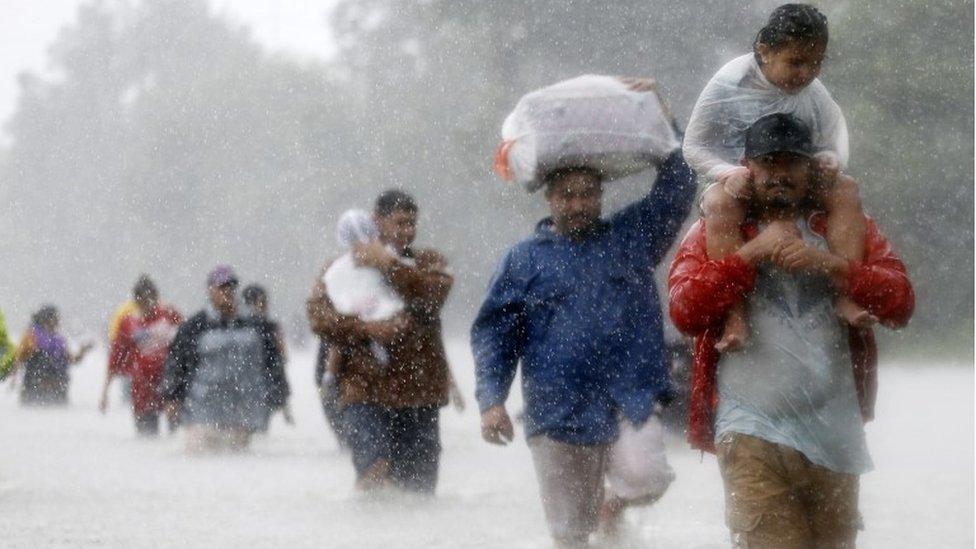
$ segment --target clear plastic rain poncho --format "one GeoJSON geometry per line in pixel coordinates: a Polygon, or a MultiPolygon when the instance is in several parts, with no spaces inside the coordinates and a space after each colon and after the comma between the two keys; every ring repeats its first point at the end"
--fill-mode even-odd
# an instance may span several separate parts
{"type": "Polygon", "coordinates": [[[846,169],[849,157],[848,131],[843,113],[822,83],[817,79],[795,94],[790,94],[775,86],[766,79],[752,53],[735,59],[724,66],[712,77],[699,97],[693,111],[685,134],[683,150],[686,161],[699,175],[714,178],[731,169],[739,166],[743,155],[745,130],[758,118],[772,113],[789,113],[799,118],[810,127],[818,154],[841,169],[846,169]]]}
{"type": "Polygon", "coordinates": [[[607,181],[633,174],[655,166],[680,145],[666,110],[655,92],[633,92],[622,82],[613,76],[585,75],[534,91],[522,97],[514,110],[506,119],[502,128],[503,141],[495,160],[496,171],[506,180],[517,180],[532,193],[542,186],[542,176],[552,170],[571,167],[587,167],[599,170],[607,181]]]}
{"type": "Polygon", "coordinates": [[[326,292],[337,312],[348,315],[353,315],[364,321],[388,320],[404,309],[404,302],[389,285],[377,269],[357,266],[353,257],[352,249],[355,245],[368,243],[377,239],[379,235],[378,230],[369,214],[362,210],[349,210],[342,215],[337,224],[336,235],[339,245],[348,251],[334,262],[326,271],[323,276],[326,292]]]}

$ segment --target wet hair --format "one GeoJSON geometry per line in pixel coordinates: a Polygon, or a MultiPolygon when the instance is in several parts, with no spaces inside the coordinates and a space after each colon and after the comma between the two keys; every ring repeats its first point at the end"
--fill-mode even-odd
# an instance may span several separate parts
{"type": "Polygon", "coordinates": [[[244,303],[252,306],[263,300],[267,301],[267,292],[263,287],[255,284],[252,284],[243,289],[242,296],[244,303]]]}
{"type": "Polygon", "coordinates": [[[379,216],[384,217],[388,216],[397,211],[417,212],[418,208],[416,202],[412,196],[402,190],[396,189],[391,189],[380,194],[375,203],[374,208],[374,213],[379,216]]]}
{"type": "Polygon", "coordinates": [[[153,280],[148,275],[142,274],[137,280],[132,290],[134,299],[147,298],[154,298],[158,297],[158,290],[153,280]]]}
{"type": "Polygon", "coordinates": [[[32,315],[32,324],[37,325],[44,325],[54,321],[59,317],[58,309],[53,305],[47,304],[44,305],[32,315]]]}
{"type": "Polygon", "coordinates": [[[753,50],[757,63],[762,64],[758,51],[758,44],[765,44],[774,50],[778,50],[790,43],[827,44],[829,39],[827,19],[817,8],[808,4],[784,4],[773,10],[763,28],[758,32],[753,45],[753,50]]]}
{"type": "Polygon", "coordinates": [[[544,184],[545,192],[548,194],[551,190],[552,185],[566,176],[575,173],[581,173],[595,177],[602,182],[603,177],[600,171],[592,168],[580,166],[581,167],[571,167],[561,168],[547,172],[542,179],[544,184]]]}

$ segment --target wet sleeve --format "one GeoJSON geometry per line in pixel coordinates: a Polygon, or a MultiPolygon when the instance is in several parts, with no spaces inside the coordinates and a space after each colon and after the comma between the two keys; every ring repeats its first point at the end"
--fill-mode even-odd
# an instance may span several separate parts
{"type": "Polygon", "coordinates": [[[869,220],[866,236],[866,251],[864,261],[852,263],[847,279],[845,293],[856,303],[878,317],[882,325],[891,328],[900,328],[907,324],[914,311],[915,299],[913,287],[904,264],[885,237],[881,234],[873,220],[869,220]]]}
{"type": "Polygon", "coordinates": [[[164,368],[164,374],[160,394],[163,400],[181,402],[185,399],[186,394],[190,380],[190,376],[196,365],[196,343],[200,330],[198,322],[189,321],[181,325],[171,346],[164,368]]]}
{"type": "Polygon", "coordinates": [[[674,242],[680,229],[692,206],[697,188],[697,181],[694,173],[685,161],[681,150],[676,150],[659,166],[657,178],[650,192],[642,199],[621,211],[611,219],[611,224],[616,232],[629,241],[628,247],[642,248],[648,253],[650,265],[654,266],[662,259],[674,242]]]}
{"type": "Polygon", "coordinates": [[[421,311],[428,314],[437,314],[443,306],[453,285],[453,279],[447,270],[446,260],[438,253],[429,250],[422,253],[416,266],[411,266],[399,261],[393,261],[389,269],[384,270],[385,276],[398,294],[402,296],[412,309],[421,311]]]}
{"type": "Polygon", "coordinates": [[[109,359],[108,370],[111,375],[123,375],[127,373],[129,368],[129,363],[133,356],[132,352],[133,348],[129,330],[124,324],[117,330],[115,339],[111,341],[109,359]]]}
{"type": "Polygon", "coordinates": [[[284,369],[283,348],[282,350],[277,326],[271,323],[264,323],[263,328],[263,338],[265,350],[267,376],[269,385],[268,400],[268,405],[276,409],[285,405],[290,394],[290,389],[284,369]]]}
{"type": "Polygon", "coordinates": [[[745,116],[736,117],[734,110],[730,109],[734,101],[744,101],[738,89],[728,83],[737,77],[721,74],[732,69],[728,64],[716,74],[706,85],[695,104],[683,139],[683,152],[688,163],[696,173],[703,177],[713,179],[725,171],[735,168],[741,153],[734,144],[738,141],[731,135],[739,128],[745,128],[751,121],[745,122],[745,116]]]}
{"type": "Polygon", "coordinates": [[[817,111],[820,118],[819,122],[820,132],[815,137],[815,146],[821,155],[826,153],[837,165],[842,170],[846,170],[849,164],[849,135],[846,120],[842,111],[826,89],[820,84],[820,93],[817,98],[817,111]]]}
{"type": "Polygon", "coordinates": [[[16,361],[21,362],[27,361],[34,353],[36,349],[35,341],[32,333],[29,329],[22,338],[20,343],[17,348],[16,357],[16,361]]]}
{"type": "Polygon", "coordinates": [[[490,283],[487,295],[478,313],[471,330],[471,343],[475,362],[476,384],[476,398],[482,412],[494,406],[503,404],[506,400],[525,346],[525,285],[520,272],[519,249],[509,252],[499,266],[490,283]]]}
{"type": "MultiPolygon", "coordinates": [[[[328,341],[330,345],[342,345],[357,344],[369,339],[369,335],[365,331],[363,322],[352,316],[339,314],[335,309],[327,295],[326,288],[320,275],[313,286],[311,294],[306,303],[306,312],[312,332],[328,341]]],[[[329,265],[322,270],[323,276],[329,265]]]]}
{"type": "Polygon", "coordinates": [[[669,314],[676,327],[687,335],[697,335],[722,321],[730,309],[745,299],[755,282],[755,270],[736,255],[732,254],[719,261],[709,260],[704,246],[703,223],[699,222],[691,230],[681,245],[671,266],[668,279],[669,297],[669,314]]]}

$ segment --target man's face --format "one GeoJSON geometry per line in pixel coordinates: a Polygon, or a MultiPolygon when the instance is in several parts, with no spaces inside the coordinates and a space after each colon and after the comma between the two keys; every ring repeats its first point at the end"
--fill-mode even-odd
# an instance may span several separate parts
{"type": "Polygon", "coordinates": [[[602,211],[602,200],[603,188],[601,180],[597,175],[584,171],[572,171],[560,176],[547,187],[546,194],[556,231],[561,234],[568,236],[578,236],[588,231],[599,221],[602,211]]]}
{"type": "Polygon", "coordinates": [[[789,210],[798,208],[807,195],[811,176],[811,160],[806,157],[790,153],[775,153],[749,159],[744,162],[751,172],[753,182],[754,198],[757,204],[763,208],[774,210],[789,210]]]}
{"type": "Polygon", "coordinates": [[[236,296],[237,284],[233,283],[227,283],[219,286],[211,286],[209,290],[209,296],[212,304],[217,311],[224,313],[230,313],[234,311],[236,304],[236,296]]]}
{"type": "Polygon", "coordinates": [[[380,240],[385,244],[392,246],[400,255],[415,241],[417,225],[417,212],[413,210],[395,209],[388,215],[373,215],[380,234],[380,240]]]}
{"type": "Polygon", "coordinates": [[[135,298],[135,303],[143,314],[154,311],[158,304],[158,295],[154,292],[145,292],[138,294],[135,298]]]}

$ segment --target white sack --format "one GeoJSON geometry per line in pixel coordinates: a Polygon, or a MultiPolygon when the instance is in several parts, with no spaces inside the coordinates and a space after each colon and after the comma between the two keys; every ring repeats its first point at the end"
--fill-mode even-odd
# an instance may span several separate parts
{"type": "Polygon", "coordinates": [[[739,166],[743,155],[745,130],[761,116],[776,113],[789,113],[799,118],[808,125],[812,133],[814,146],[843,170],[847,167],[849,158],[848,131],[843,113],[822,83],[817,79],[795,94],[789,94],[772,84],[766,79],[752,53],[737,58],[723,66],[710,80],[699,97],[686,130],[683,148],[684,158],[699,175],[713,178],[730,169],[739,166]]]}
{"type": "Polygon", "coordinates": [[[542,185],[541,176],[554,169],[583,166],[599,170],[607,180],[623,177],[655,166],[680,145],[670,121],[656,93],[630,91],[625,84],[611,76],[585,75],[534,91],[524,96],[503,123],[502,139],[510,143],[507,154],[507,165],[515,180],[524,184],[529,191],[535,191],[542,185]]]}

